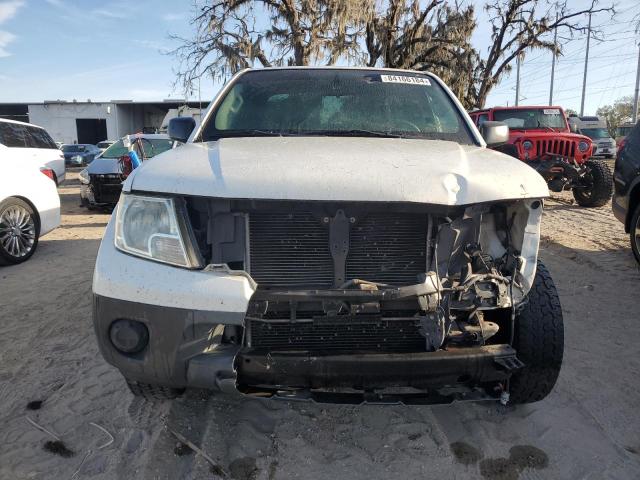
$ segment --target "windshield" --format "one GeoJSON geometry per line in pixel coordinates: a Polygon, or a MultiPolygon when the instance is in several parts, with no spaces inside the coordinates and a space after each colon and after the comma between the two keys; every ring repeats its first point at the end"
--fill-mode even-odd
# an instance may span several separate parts
{"type": "Polygon", "coordinates": [[[537,108],[535,109],[503,109],[495,110],[493,114],[494,120],[506,123],[510,129],[516,129],[521,130],[546,128],[567,130],[566,122],[561,110],[557,108],[537,108]]]}
{"type": "MultiPolygon", "coordinates": [[[[163,152],[171,149],[173,145],[173,140],[161,138],[150,139],[142,137],[137,138],[131,137],[132,147],[140,157],[142,159],[149,159],[163,152]]],[[[121,139],[114,143],[102,153],[101,158],[119,158],[129,152],[128,148],[124,146],[123,140],[121,139]]]]}
{"type": "Polygon", "coordinates": [[[208,141],[226,137],[277,135],[370,136],[403,137],[447,140],[473,145],[473,139],[458,109],[449,96],[436,81],[425,75],[405,72],[393,75],[383,71],[302,69],[255,71],[246,73],[237,80],[204,126],[201,140],[208,141]]]}
{"type": "Polygon", "coordinates": [[[142,154],[145,159],[151,158],[159,154],[171,149],[173,145],[173,141],[169,139],[155,139],[139,138],[134,148],[138,154],[142,154]]]}
{"type": "Polygon", "coordinates": [[[593,139],[606,138],[610,137],[608,130],[605,128],[583,128],[579,131],[583,134],[593,139]]]}
{"type": "Polygon", "coordinates": [[[63,145],[62,147],[62,151],[66,153],[80,152],[84,152],[86,150],[86,146],[82,145],[79,145],[73,144],[71,145],[63,145]]]}
{"type": "Polygon", "coordinates": [[[122,138],[113,144],[102,153],[101,158],[119,158],[127,153],[128,153],[128,148],[124,146],[122,138]]]}

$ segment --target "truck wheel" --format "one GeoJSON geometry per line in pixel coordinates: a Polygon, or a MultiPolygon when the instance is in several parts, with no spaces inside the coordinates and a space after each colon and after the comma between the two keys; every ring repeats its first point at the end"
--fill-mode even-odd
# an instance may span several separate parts
{"type": "Polygon", "coordinates": [[[516,318],[514,336],[514,345],[518,358],[526,365],[510,378],[510,401],[515,404],[532,403],[543,399],[551,392],[559,374],[563,357],[564,337],[563,318],[561,306],[555,285],[546,267],[539,260],[533,286],[528,294],[528,301],[516,318]]]}
{"type": "Polygon", "coordinates": [[[38,215],[28,203],[18,198],[10,197],[0,202],[0,265],[20,264],[30,258],[34,253],[37,247],[40,227],[38,215]]]}
{"type": "Polygon", "coordinates": [[[136,396],[142,397],[146,400],[168,400],[177,398],[183,393],[185,389],[181,389],[152,384],[142,383],[126,379],[126,382],[131,392],[136,396]]]}
{"type": "Polygon", "coordinates": [[[630,237],[630,241],[632,250],[637,262],[640,263],[640,202],[635,208],[634,212],[633,212],[629,226],[630,237]]]}
{"type": "Polygon", "coordinates": [[[587,207],[600,207],[606,204],[612,196],[613,188],[613,179],[611,171],[604,161],[591,159],[586,162],[586,172],[583,178],[586,186],[573,188],[573,194],[576,201],[580,206],[587,207]]]}

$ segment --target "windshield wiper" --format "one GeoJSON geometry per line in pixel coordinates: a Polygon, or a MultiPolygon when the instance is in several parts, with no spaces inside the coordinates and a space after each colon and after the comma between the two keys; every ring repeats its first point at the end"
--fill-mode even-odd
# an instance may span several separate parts
{"type": "Polygon", "coordinates": [[[396,134],[390,132],[372,131],[361,129],[349,129],[347,130],[322,130],[301,132],[300,135],[310,135],[333,136],[341,136],[364,137],[396,138],[403,138],[402,135],[396,134]]]}
{"type": "Polygon", "coordinates": [[[552,132],[556,132],[556,130],[555,128],[545,124],[543,124],[538,120],[537,119],[538,127],[545,128],[546,128],[552,131],[552,132]]]}
{"type": "Polygon", "coordinates": [[[292,130],[272,130],[248,129],[246,130],[233,130],[225,132],[220,132],[216,135],[208,138],[207,141],[214,141],[222,138],[241,137],[259,137],[266,136],[270,137],[299,136],[328,136],[363,137],[403,138],[401,135],[388,132],[376,131],[372,131],[361,129],[335,130],[302,130],[298,131],[292,130]]]}
{"type": "Polygon", "coordinates": [[[278,137],[290,135],[288,133],[276,130],[247,129],[245,130],[239,130],[221,131],[214,135],[208,138],[207,141],[214,141],[222,138],[243,137],[264,137],[278,137]]]}

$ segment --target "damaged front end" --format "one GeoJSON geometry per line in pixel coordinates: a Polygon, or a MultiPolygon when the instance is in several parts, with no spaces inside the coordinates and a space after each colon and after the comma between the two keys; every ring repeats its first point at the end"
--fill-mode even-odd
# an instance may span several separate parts
{"type": "MultiPolygon", "coordinates": [[[[537,198],[459,207],[407,204],[190,199],[186,201],[196,240],[209,270],[249,277],[254,289],[242,325],[225,325],[212,349],[235,350],[233,373],[226,367],[225,378],[245,394],[325,401],[429,403],[498,395],[513,372],[522,366],[513,347],[513,324],[518,306],[522,304],[535,277],[542,203],[537,198]]],[[[189,365],[189,376],[204,379],[208,366],[189,365]]]]}

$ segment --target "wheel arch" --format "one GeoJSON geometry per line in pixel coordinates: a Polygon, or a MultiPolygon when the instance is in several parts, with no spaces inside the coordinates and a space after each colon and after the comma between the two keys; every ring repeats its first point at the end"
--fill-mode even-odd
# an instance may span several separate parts
{"type": "Polygon", "coordinates": [[[630,225],[631,219],[636,208],[640,203],[640,178],[639,176],[634,185],[630,189],[628,194],[629,198],[625,221],[625,232],[628,233],[630,232],[630,225]]]}
{"type": "Polygon", "coordinates": [[[11,195],[6,197],[1,201],[5,201],[12,198],[20,199],[29,205],[33,209],[35,216],[37,231],[38,237],[40,234],[41,224],[41,220],[39,211],[36,206],[31,200],[26,197],[19,195],[11,195]]]}

